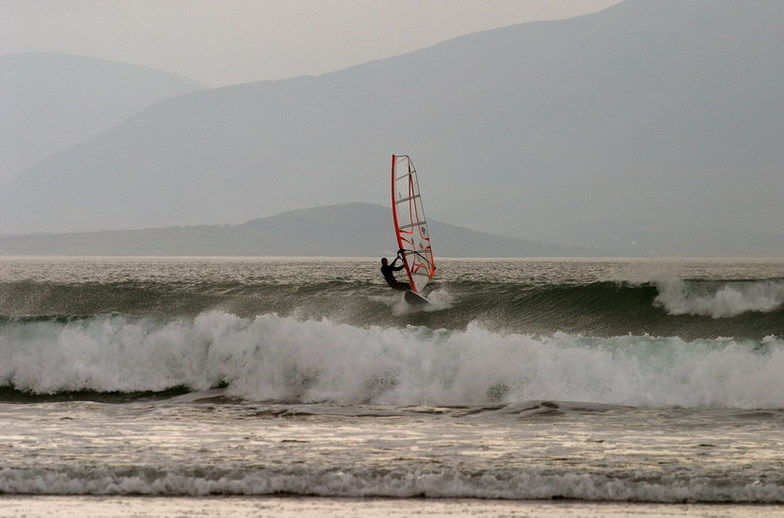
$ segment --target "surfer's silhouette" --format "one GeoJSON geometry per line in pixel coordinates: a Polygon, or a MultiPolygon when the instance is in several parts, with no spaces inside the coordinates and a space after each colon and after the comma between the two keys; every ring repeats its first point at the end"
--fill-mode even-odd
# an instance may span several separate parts
{"type": "Polygon", "coordinates": [[[390,265],[386,257],[381,259],[381,263],[382,265],[380,269],[387,283],[395,290],[406,291],[411,289],[408,283],[397,281],[394,276],[394,272],[402,270],[405,266],[404,264],[396,266],[397,261],[402,260],[402,255],[403,251],[399,250],[395,259],[390,265]]]}

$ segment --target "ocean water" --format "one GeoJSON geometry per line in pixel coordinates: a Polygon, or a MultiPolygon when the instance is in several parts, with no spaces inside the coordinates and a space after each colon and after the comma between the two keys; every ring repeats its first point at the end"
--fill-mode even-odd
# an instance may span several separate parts
{"type": "Polygon", "coordinates": [[[0,263],[0,505],[18,515],[42,516],[76,507],[106,516],[141,505],[165,515],[179,504],[206,516],[257,513],[329,515],[387,515],[389,510],[472,515],[494,512],[509,515],[676,515],[685,509],[704,516],[771,516],[784,511],[784,260],[442,260],[425,310],[413,309],[383,283],[377,258],[1,258],[0,263]]]}

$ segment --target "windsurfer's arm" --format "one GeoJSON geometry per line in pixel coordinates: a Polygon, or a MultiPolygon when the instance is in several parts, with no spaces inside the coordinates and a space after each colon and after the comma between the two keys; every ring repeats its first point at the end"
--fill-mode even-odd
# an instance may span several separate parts
{"type": "Polygon", "coordinates": [[[398,261],[403,259],[401,255],[400,256],[401,252],[399,251],[397,256],[394,261],[390,264],[391,269],[394,271],[398,271],[402,270],[405,266],[404,264],[399,265],[401,266],[396,266],[396,265],[398,261]]]}

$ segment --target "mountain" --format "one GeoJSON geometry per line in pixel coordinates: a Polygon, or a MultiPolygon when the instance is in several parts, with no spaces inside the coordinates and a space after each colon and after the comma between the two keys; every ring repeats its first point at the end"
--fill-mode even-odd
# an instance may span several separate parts
{"type": "Polygon", "coordinates": [[[177,75],[144,67],[92,58],[50,53],[0,55],[0,155],[4,158],[0,164],[0,183],[9,180],[26,168],[56,152],[81,142],[106,130],[142,110],[164,99],[205,88],[205,85],[177,75]]]}
{"type": "MultiPolygon", "coordinates": [[[[271,217],[257,219],[238,225],[175,227],[171,228],[67,234],[40,234],[0,237],[0,255],[117,255],[218,256],[222,255],[247,256],[375,256],[395,254],[390,209],[365,202],[290,211],[271,217]]],[[[430,228],[438,255],[444,257],[518,257],[599,255],[597,250],[554,245],[504,237],[476,231],[432,220],[430,228]]]]}
{"type": "Polygon", "coordinates": [[[780,57],[784,42],[784,2],[772,0],[628,0],[599,13],[566,20],[522,24],[466,36],[422,50],[324,75],[206,90],[163,101],[102,134],[38,163],[0,189],[0,232],[94,230],[240,222],[301,207],[363,200],[382,203],[387,199],[388,155],[407,152],[415,159],[431,216],[465,226],[543,241],[616,248],[630,255],[747,255],[784,252],[784,186],[779,165],[784,163],[784,71],[780,57]]]}

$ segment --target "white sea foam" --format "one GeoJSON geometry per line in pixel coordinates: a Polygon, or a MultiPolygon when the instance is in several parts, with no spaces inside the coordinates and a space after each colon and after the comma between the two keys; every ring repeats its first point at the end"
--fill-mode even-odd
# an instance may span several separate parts
{"type": "Polygon", "coordinates": [[[351,326],[326,320],[301,320],[269,314],[247,319],[221,312],[206,312],[195,318],[164,322],[113,315],[68,322],[5,323],[0,329],[0,385],[37,393],[85,390],[108,391],[156,391],[182,385],[200,391],[226,382],[228,394],[254,400],[350,403],[472,405],[546,399],[652,407],[721,408],[784,408],[784,393],[780,390],[784,368],[784,340],[773,336],[760,341],[726,339],[685,341],[675,337],[624,336],[612,338],[595,338],[564,334],[542,337],[496,332],[475,323],[460,331],[432,330],[422,327],[392,328],[351,326]]]}
{"type": "Polygon", "coordinates": [[[751,482],[741,480],[719,484],[714,480],[695,477],[664,477],[657,479],[618,478],[588,473],[548,473],[532,469],[498,470],[479,474],[452,469],[425,471],[350,469],[331,470],[305,469],[272,470],[258,469],[228,473],[212,470],[200,475],[186,472],[132,472],[128,469],[115,473],[103,467],[82,471],[60,472],[28,470],[0,469],[0,493],[16,494],[163,495],[195,496],[218,495],[261,495],[284,494],[353,497],[388,497],[407,498],[421,496],[432,498],[478,498],[522,500],[564,498],[591,501],[687,502],[784,503],[784,488],[777,483],[751,482]]]}
{"type": "Polygon", "coordinates": [[[707,290],[701,285],[687,282],[679,278],[667,278],[656,281],[659,293],[655,300],[656,305],[663,306],[670,315],[698,315],[716,318],[733,317],[749,311],[764,312],[771,312],[784,306],[784,281],[755,281],[727,283],[707,290]]]}
{"type": "Polygon", "coordinates": [[[427,298],[430,303],[425,305],[417,306],[407,303],[402,296],[391,299],[385,296],[384,301],[387,302],[393,299],[392,308],[394,315],[399,316],[404,314],[408,314],[420,312],[431,312],[440,311],[451,308],[454,301],[452,294],[445,288],[440,288],[427,294],[427,298]]]}

